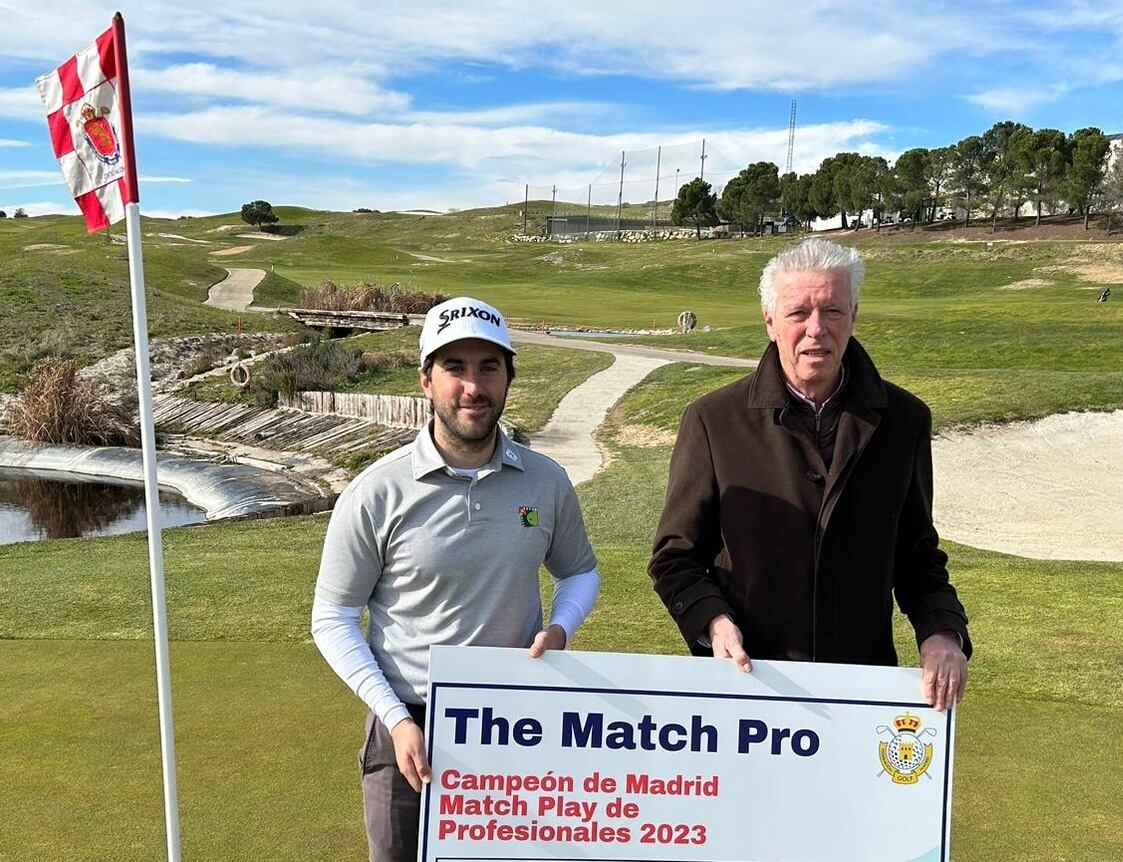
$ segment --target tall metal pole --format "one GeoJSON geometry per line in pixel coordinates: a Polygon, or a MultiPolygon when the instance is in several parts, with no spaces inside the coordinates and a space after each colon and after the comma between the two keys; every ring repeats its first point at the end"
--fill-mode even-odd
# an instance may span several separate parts
{"type": "Polygon", "coordinates": [[[618,197],[617,218],[617,240],[621,235],[622,194],[624,177],[625,161],[625,157],[626,151],[622,151],[620,180],[618,197]]]}
{"type": "Polygon", "coordinates": [[[797,100],[793,99],[791,105],[789,124],[789,133],[785,173],[791,173],[792,169],[796,115],[797,100]]]}
{"type": "Polygon", "coordinates": [[[657,150],[657,165],[655,179],[655,189],[652,219],[652,231],[656,229],[658,207],[659,183],[659,175],[661,163],[661,145],[657,150]]]}
{"type": "Polygon", "coordinates": [[[552,187],[552,203],[551,216],[556,216],[556,183],[552,187]]]}
{"type": "Polygon", "coordinates": [[[524,194],[523,224],[523,235],[527,236],[527,218],[529,194],[529,184],[526,184],[524,194]]]}
{"type": "Polygon", "coordinates": [[[699,178],[704,180],[704,164],[707,157],[705,152],[706,146],[705,138],[702,140],[701,159],[700,174],[699,178]]]}
{"type": "Polygon", "coordinates": [[[590,231],[591,219],[591,189],[592,185],[591,182],[588,186],[587,213],[586,228],[586,240],[588,240],[590,231]]]}
{"type": "Polygon", "coordinates": [[[169,862],[179,862],[181,854],[176,774],[165,583],[154,424],[154,415],[149,354],[141,227],[139,216],[139,192],[134,143],[124,24],[121,13],[113,17],[114,43],[120,118],[128,188],[125,209],[131,297],[142,448],[142,459],[145,475],[145,504],[152,598],[163,779],[167,853],[169,862]]]}

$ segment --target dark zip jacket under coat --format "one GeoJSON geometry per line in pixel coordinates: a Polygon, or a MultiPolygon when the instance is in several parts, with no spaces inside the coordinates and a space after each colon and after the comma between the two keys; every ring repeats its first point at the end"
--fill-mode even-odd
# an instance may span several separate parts
{"type": "Polygon", "coordinates": [[[685,412],[671,461],[667,496],[648,570],[656,588],[694,655],[712,655],[704,641],[710,620],[727,612],[741,630],[749,657],[770,660],[807,660],[895,666],[892,625],[893,595],[915,630],[918,644],[938,630],[959,633],[967,656],[971,651],[965,612],[949,579],[932,518],[931,412],[921,400],[881,378],[866,351],[852,338],[843,357],[848,374],[830,469],[813,440],[797,431],[775,344],[768,345],[756,372],[697,400],[685,412]]]}

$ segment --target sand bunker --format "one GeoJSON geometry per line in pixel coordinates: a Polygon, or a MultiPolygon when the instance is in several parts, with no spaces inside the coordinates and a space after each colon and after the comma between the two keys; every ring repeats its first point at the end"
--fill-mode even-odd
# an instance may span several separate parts
{"type": "Polygon", "coordinates": [[[244,253],[257,247],[255,246],[247,245],[245,246],[237,246],[225,249],[213,251],[209,254],[213,256],[231,256],[244,253]]]}
{"type": "Polygon", "coordinates": [[[276,241],[283,241],[287,237],[263,232],[254,232],[252,233],[246,233],[236,234],[237,237],[246,239],[276,241]]]}
{"type": "Polygon", "coordinates": [[[57,244],[45,243],[41,243],[24,246],[23,251],[49,251],[53,252],[64,251],[68,251],[72,250],[70,246],[57,244]]]}
{"type": "Polygon", "coordinates": [[[1052,286],[1054,282],[1039,278],[1029,278],[998,287],[997,290],[1019,290],[1039,288],[1052,286]]]}
{"type": "Polygon", "coordinates": [[[158,233],[157,236],[164,238],[174,239],[189,243],[206,244],[210,244],[210,241],[185,237],[184,236],[171,233],[158,233]]]}
{"type": "Polygon", "coordinates": [[[1035,422],[1021,422],[942,434],[932,442],[935,467],[935,520],[941,536],[962,544],[1033,558],[1114,561],[1123,560],[1123,409],[1110,413],[1071,413],[1055,415],[1035,422]]]}

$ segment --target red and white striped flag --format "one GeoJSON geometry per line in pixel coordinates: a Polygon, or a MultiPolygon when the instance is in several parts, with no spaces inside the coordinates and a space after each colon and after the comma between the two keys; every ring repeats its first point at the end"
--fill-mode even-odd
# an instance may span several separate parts
{"type": "Polygon", "coordinates": [[[111,26],[92,44],[72,57],[55,70],[37,79],[36,84],[45,107],[52,143],[66,182],[85,218],[90,233],[95,232],[125,218],[125,204],[138,201],[137,190],[129,178],[136,175],[127,162],[133,155],[122,146],[122,118],[122,107],[118,92],[118,68],[115,31],[111,26]]]}

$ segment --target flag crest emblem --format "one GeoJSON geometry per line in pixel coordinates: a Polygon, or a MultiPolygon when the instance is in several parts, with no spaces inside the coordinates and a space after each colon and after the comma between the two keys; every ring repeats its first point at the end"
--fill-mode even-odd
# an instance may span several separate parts
{"type": "Polygon", "coordinates": [[[109,107],[102,106],[100,115],[90,104],[86,103],[81,107],[81,119],[80,123],[85,140],[94,151],[96,156],[103,164],[111,166],[117,164],[121,158],[121,151],[118,137],[108,118],[110,111],[109,107]]]}
{"type": "Polygon", "coordinates": [[[539,526],[539,516],[537,507],[524,506],[520,506],[518,512],[522,526],[530,528],[539,526]]]}

